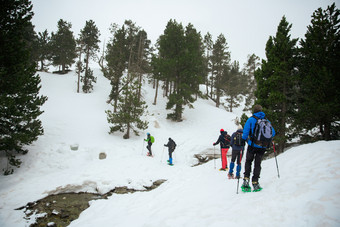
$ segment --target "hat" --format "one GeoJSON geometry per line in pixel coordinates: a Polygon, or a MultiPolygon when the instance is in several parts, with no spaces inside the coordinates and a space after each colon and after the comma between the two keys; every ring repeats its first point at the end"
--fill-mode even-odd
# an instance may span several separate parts
{"type": "Polygon", "coordinates": [[[262,106],[260,105],[255,105],[253,108],[253,113],[261,112],[262,110],[262,106]]]}
{"type": "Polygon", "coordinates": [[[149,131],[147,134],[148,135],[150,135],[149,131]]]}
{"type": "Polygon", "coordinates": [[[241,129],[243,129],[242,125],[238,125],[238,130],[241,129]]]}
{"type": "Polygon", "coordinates": [[[224,132],[224,129],[220,129],[220,132],[224,132]]]}

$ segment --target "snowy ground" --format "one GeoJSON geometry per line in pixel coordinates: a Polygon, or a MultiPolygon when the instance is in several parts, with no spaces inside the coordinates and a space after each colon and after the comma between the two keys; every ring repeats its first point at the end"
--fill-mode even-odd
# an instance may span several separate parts
{"type": "Polygon", "coordinates": [[[147,227],[172,226],[225,226],[229,225],[246,226],[340,226],[340,141],[319,142],[293,148],[278,157],[281,178],[278,177],[274,158],[263,162],[260,183],[264,188],[261,192],[236,194],[237,180],[228,180],[225,172],[218,171],[220,160],[216,160],[216,170],[214,161],[195,167],[190,167],[196,163],[193,154],[213,151],[212,144],[216,140],[222,127],[230,133],[236,130],[234,119],[241,116],[242,108],[237,108],[233,114],[215,107],[213,102],[200,99],[194,103],[194,109],[185,109],[183,122],[177,123],[166,120],[165,99],[159,94],[157,105],[152,105],[155,92],[150,85],[145,84],[143,92],[149,108],[146,118],[149,122],[149,130],[124,141],[122,133],[110,135],[105,110],[112,108],[106,102],[110,89],[110,84],[97,69],[98,80],[91,94],[76,93],[76,76],[72,73],[65,75],[41,73],[42,85],[41,93],[49,97],[42,109],[46,112],[40,117],[43,123],[45,134],[29,147],[29,153],[21,158],[24,164],[11,176],[0,176],[0,227],[27,226],[23,211],[14,209],[42,198],[52,192],[79,191],[95,192],[97,188],[102,194],[118,186],[140,189],[159,179],[168,180],[154,191],[122,195],[114,194],[107,200],[96,200],[69,226],[143,226],[147,227]],[[175,167],[166,165],[167,151],[163,145],[171,137],[179,144],[174,154],[175,167]],[[154,158],[147,157],[144,141],[146,132],[150,132],[157,140],[153,146],[154,158]],[[100,152],[106,152],[107,157],[104,161],[98,158],[100,152]],[[79,144],[79,150],[73,152],[69,147],[74,144],[79,144]]]}

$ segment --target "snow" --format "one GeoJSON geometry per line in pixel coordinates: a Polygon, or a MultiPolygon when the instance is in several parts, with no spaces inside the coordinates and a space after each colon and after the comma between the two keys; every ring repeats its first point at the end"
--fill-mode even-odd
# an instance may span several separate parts
{"type": "MultiPolygon", "coordinates": [[[[76,93],[76,74],[58,75],[47,73],[39,73],[42,80],[41,94],[48,96],[48,100],[42,108],[45,112],[40,116],[46,133],[28,147],[29,153],[20,157],[23,162],[22,166],[9,176],[0,176],[0,226],[29,226],[29,221],[25,220],[23,211],[15,209],[54,193],[87,191],[105,193],[120,185],[140,190],[159,179],[168,180],[153,191],[128,194],[114,194],[106,200],[90,201],[91,206],[80,214],[80,218],[72,222],[69,226],[158,226],[225,226],[234,224],[240,226],[340,226],[340,141],[321,141],[292,148],[277,157],[280,173],[279,179],[274,158],[262,162],[262,170],[260,182],[264,188],[261,192],[236,194],[237,180],[227,180],[226,172],[220,172],[220,159],[196,167],[192,167],[197,161],[193,158],[194,154],[214,152],[212,144],[216,140],[222,127],[230,133],[236,131],[235,118],[242,116],[242,106],[230,113],[221,108],[216,108],[212,101],[199,99],[194,103],[194,109],[184,108],[184,121],[176,123],[165,119],[170,111],[165,110],[166,100],[159,91],[157,105],[152,105],[155,92],[149,84],[145,83],[143,87],[143,95],[148,105],[148,113],[145,119],[149,120],[149,128],[138,136],[133,135],[127,140],[122,139],[123,133],[108,134],[109,126],[107,122],[105,110],[113,108],[106,102],[111,89],[108,80],[102,76],[99,70],[95,70],[98,79],[91,94],[76,93]],[[167,150],[164,146],[170,136],[178,145],[174,155],[174,166],[166,166],[167,150]],[[144,139],[148,131],[156,138],[153,147],[154,158],[147,157],[144,139]],[[100,152],[105,152],[108,156],[103,161],[99,159],[100,152]],[[71,145],[79,145],[78,150],[71,150],[71,145]]],[[[242,173],[245,166],[242,162],[242,173]]],[[[220,152],[217,146],[215,152],[220,152]]]]}

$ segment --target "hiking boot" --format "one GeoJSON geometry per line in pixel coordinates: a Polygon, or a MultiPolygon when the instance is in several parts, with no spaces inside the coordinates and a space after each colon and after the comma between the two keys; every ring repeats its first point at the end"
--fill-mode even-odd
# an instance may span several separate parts
{"type": "Polygon", "coordinates": [[[243,192],[251,192],[251,187],[249,185],[249,178],[245,177],[242,185],[241,188],[243,192]]]}
{"type": "Polygon", "coordinates": [[[234,177],[233,173],[228,173],[228,179],[234,179],[234,177]]]}
{"type": "Polygon", "coordinates": [[[226,171],[226,169],[222,168],[218,169],[221,171],[226,171]]]}
{"type": "Polygon", "coordinates": [[[253,187],[253,191],[255,192],[263,190],[262,189],[262,188],[258,182],[252,182],[253,187]]]}
{"type": "Polygon", "coordinates": [[[240,179],[240,175],[236,175],[235,179],[240,179]]]}

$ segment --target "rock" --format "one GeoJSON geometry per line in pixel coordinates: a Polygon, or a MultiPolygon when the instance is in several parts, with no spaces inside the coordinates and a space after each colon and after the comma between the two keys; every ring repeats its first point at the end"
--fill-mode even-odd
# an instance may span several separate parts
{"type": "Polygon", "coordinates": [[[76,143],[71,145],[70,146],[71,150],[78,150],[79,146],[80,145],[76,143]]]}
{"type": "Polygon", "coordinates": [[[54,209],[52,212],[53,215],[59,215],[59,212],[58,211],[54,209]]]}
{"type": "Polygon", "coordinates": [[[101,160],[106,159],[107,156],[105,152],[101,152],[99,155],[99,159],[101,160]]]}

